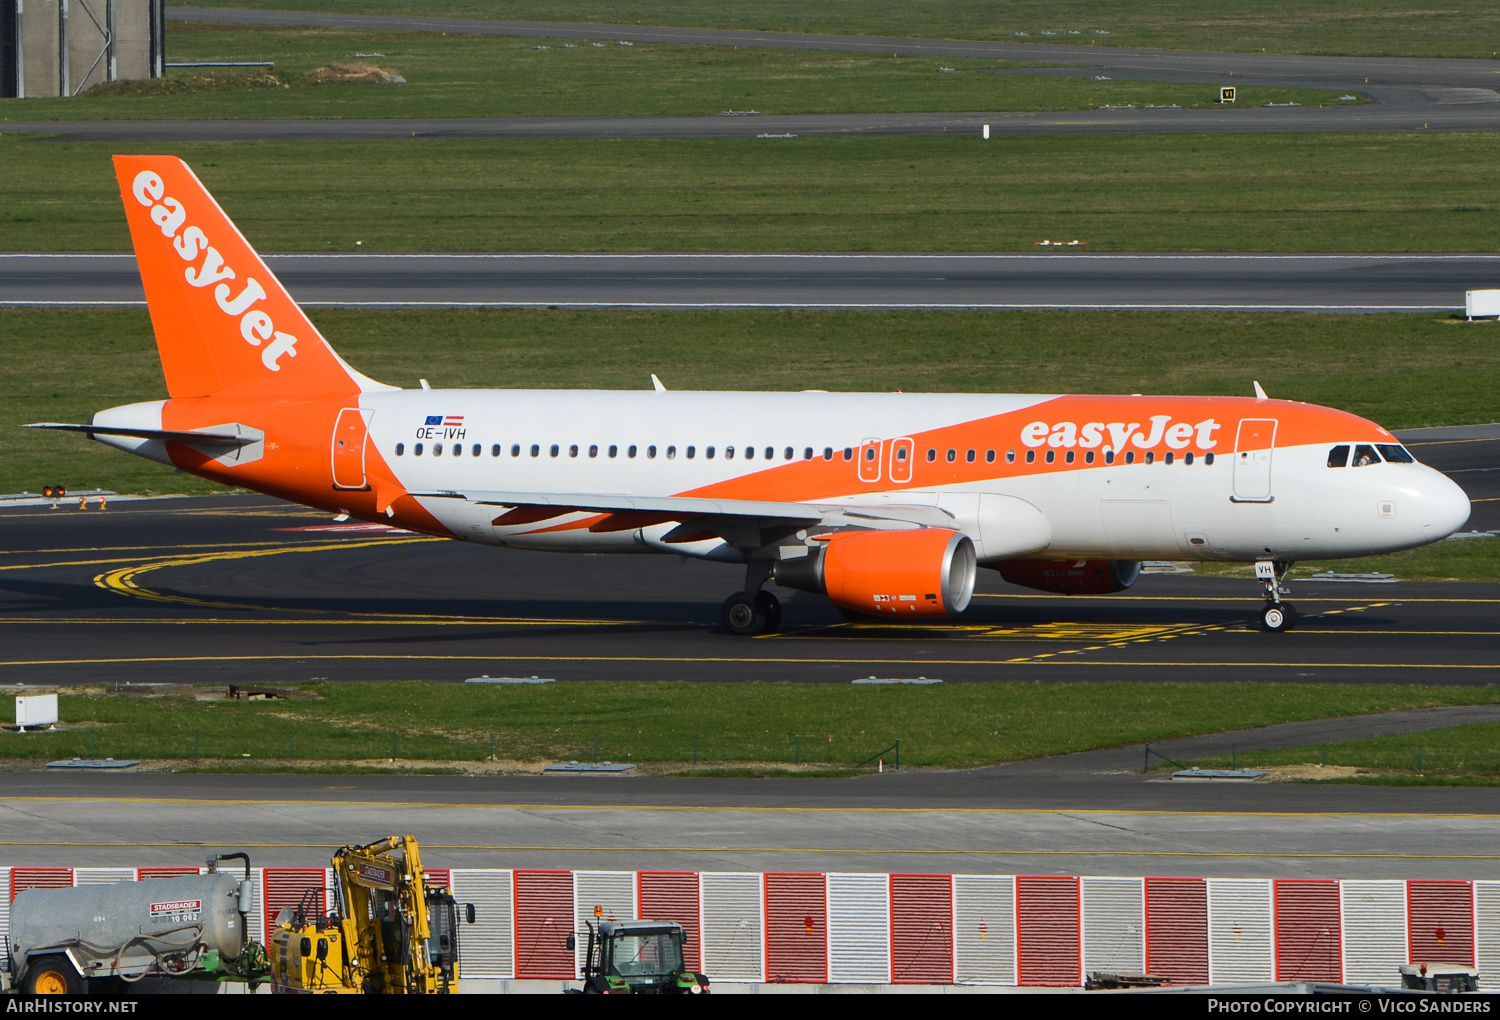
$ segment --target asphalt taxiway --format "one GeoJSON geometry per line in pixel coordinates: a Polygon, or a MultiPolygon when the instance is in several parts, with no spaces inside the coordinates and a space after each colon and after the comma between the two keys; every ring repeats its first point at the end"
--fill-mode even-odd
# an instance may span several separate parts
{"type": "MultiPolygon", "coordinates": [[[[1084,255],[1080,254],[948,255],[641,254],[637,255],[351,254],[281,254],[265,260],[298,301],[310,306],[657,308],[1045,309],[1293,310],[1339,312],[1449,312],[1463,309],[1465,290],[1500,286],[1500,255],[1084,255]]],[[[12,254],[0,254],[0,304],[73,305],[145,304],[133,254],[12,254]]]]}

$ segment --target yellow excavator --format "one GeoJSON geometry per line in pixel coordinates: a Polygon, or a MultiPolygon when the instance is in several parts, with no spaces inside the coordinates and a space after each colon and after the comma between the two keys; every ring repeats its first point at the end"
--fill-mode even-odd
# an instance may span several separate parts
{"type": "MultiPolygon", "coordinates": [[[[281,909],[269,949],[273,992],[336,994],[457,994],[459,983],[459,907],[448,889],[427,884],[416,839],[411,836],[390,836],[371,845],[343,847],[332,856],[335,889],[308,889],[297,906],[281,909]],[[336,894],[337,903],[326,903],[327,892],[336,894]]],[[[464,919],[471,925],[475,919],[473,904],[464,904],[464,919]]]]}

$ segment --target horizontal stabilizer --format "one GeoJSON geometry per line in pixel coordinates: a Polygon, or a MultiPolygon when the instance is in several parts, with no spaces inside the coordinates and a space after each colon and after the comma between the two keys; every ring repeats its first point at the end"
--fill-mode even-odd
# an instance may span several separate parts
{"type": "Polygon", "coordinates": [[[21,427],[86,433],[91,436],[97,434],[163,441],[172,441],[197,444],[248,445],[260,441],[260,436],[208,432],[116,427],[110,426],[43,422],[27,424],[21,427]]]}

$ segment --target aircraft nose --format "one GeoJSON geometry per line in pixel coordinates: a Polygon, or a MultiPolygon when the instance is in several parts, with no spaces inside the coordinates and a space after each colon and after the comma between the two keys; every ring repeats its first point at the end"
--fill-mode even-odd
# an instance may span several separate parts
{"type": "Polygon", "coordinates": [[[1432,477],[1422,485],[1422,521],[1425,538],[1429,541],[1437,541],[1454,533],[1468,521],[1471,511],[1470,501],[1462,488],[1441,472],[1431,470],[1432,477]]]}

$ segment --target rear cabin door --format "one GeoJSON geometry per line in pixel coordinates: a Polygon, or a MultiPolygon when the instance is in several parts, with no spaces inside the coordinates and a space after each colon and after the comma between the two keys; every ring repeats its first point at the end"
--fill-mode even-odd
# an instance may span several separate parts
{"type": "Polygon", "coordinates": [[[368,421],[365,412],[357,408],[345,408],[340,411],[334,430],[332,449],[332,471],[334,488],[345,490],[360,490],[368,488],[365,471],[365,447],[368,437],[368,421]]]}
{"type": "Polygon", "coordinates": [[[1234,500],[1241,502],[1271,502],[1273,498],[1271,470],[1277,419],[1245,419],[1240,422],[1237,434],[1234,468],[1234,500]]]}

